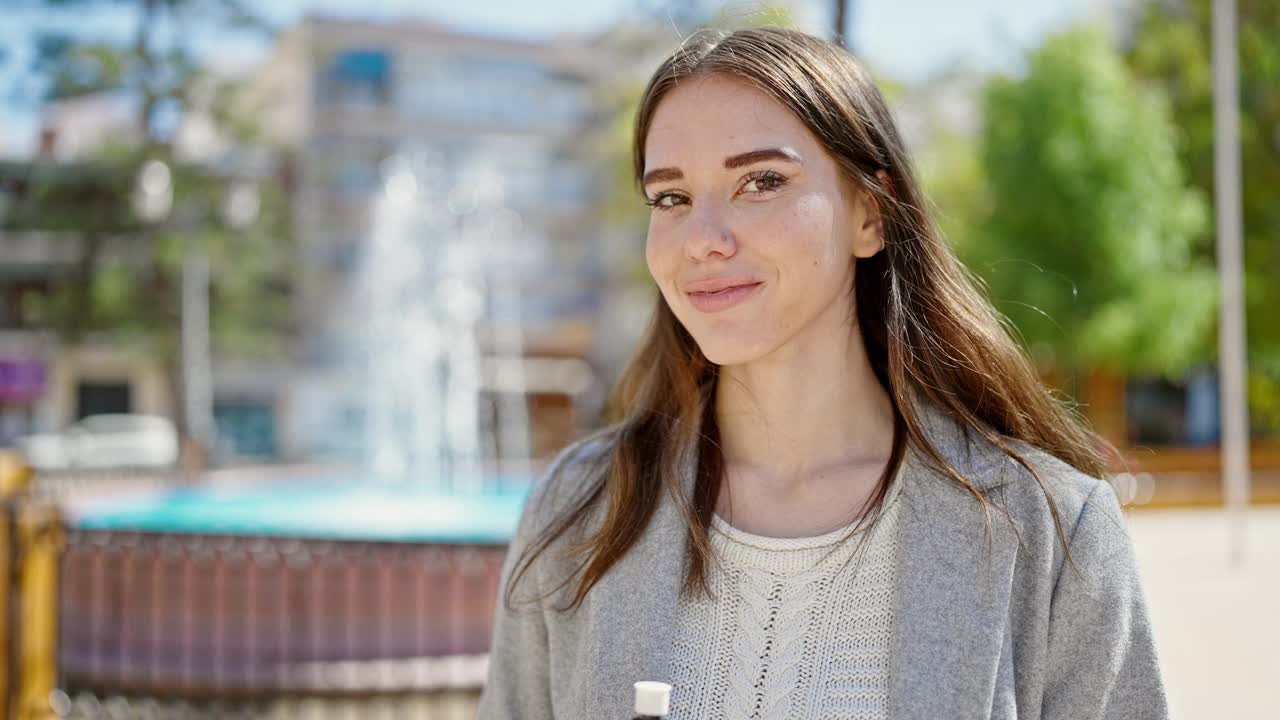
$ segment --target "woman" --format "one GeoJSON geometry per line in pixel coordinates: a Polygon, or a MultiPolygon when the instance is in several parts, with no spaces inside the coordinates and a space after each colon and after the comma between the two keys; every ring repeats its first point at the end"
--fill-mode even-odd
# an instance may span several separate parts
{"type": "Polygon", "coordinates": [[[659,290],[653,324],[615,394],[619,422],[565,450],[531,496],[510,548],[480,718],[626,718],[637,680],[671,682],[673,718],[1164,718],[1166,702],[1144,597],[1117,498],[1102,474],[1101,442],[1053,396],[933,227],[888,108],[864,69],[843,49],[807,35],[775,28],[693,37],[658,69],[640,103],[634,137],[635,174],[652,209],[645,259],[659,290]]]}

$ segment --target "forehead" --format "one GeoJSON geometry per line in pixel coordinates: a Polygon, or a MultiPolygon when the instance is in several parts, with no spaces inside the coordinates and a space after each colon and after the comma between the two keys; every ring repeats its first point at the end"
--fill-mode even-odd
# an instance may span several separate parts
{"type": "Polygon", "coordinates": [[[705,157],[718,164],[726,156],[759,148],[788,145],[806,156],[817,150],[817,143],[802,122],[789,110],[771,96],[745,81],[719,73],[684,80],[662,98],[653,116],[645,143],[645,166],[649,168],[692,162],[705,157]]]}

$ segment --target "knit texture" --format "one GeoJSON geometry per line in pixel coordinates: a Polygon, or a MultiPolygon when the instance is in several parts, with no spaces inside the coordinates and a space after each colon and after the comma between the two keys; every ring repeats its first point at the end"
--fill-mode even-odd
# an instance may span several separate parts
{"type": "Polygon", "coordinates": [[[713,598],[681,599],[676,610],[670,673],[673,686],[671,720],[713,717],[770,720],[806,719],[879,720],[888,717],[890,652],[894,619],[893,596],[896,562],[899,482],[894,478],[877,524],[844,540],[855,524],[822,535],[808,538],[770,538],[741,531],[713,514],[711,541],[717,555],[708,575],[713,598]]]}

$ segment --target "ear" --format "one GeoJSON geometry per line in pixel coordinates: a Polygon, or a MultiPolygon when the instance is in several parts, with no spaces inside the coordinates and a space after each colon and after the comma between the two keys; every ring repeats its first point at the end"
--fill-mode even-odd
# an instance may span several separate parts
{"type": "MultiPolygon", "coordinates": [[[[856,201],[859,205],[859,211],[856,216],[862,219],[860,225],[856,230],[853,246],[853,256],[860,258],[870,258],[884,248],[884,235],[883,218],[877,198],[869,192],[859,190],[856,201]]],[[[886,170],[882,168],[875,173],[884,189],[892,193],[892,182],[886,170]]]]}

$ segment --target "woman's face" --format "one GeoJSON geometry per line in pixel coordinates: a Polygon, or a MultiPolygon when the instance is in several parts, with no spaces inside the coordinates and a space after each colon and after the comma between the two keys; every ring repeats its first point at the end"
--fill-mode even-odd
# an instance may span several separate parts
{"type": "Polygon", "coordinates": [[[710,361],[725,366],[761,359],[790,344],[803,352],[817,347],[813,343],[846,342],[852,318],[852,258],[872,256],[882,248],[882,236],[873,206],[842,177],[836,164],[800,120],[776,100],[746,82],[724,75],[711,74],[687,80],[666,94],[653,115],[645,147],[644,191],[652,207],[646,250],[647,264],[668,305],[710,361]]]}

